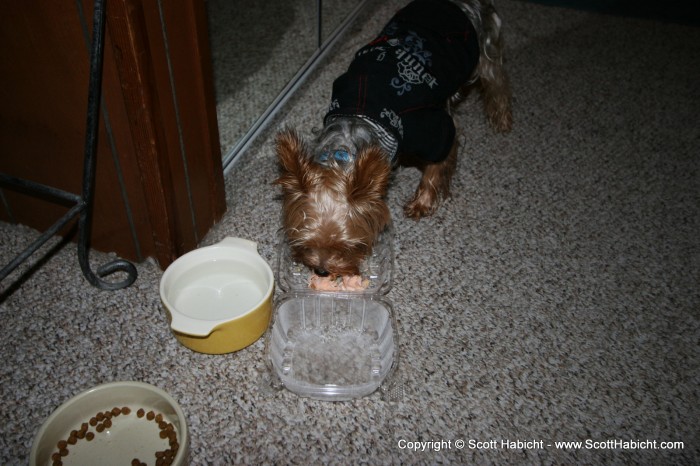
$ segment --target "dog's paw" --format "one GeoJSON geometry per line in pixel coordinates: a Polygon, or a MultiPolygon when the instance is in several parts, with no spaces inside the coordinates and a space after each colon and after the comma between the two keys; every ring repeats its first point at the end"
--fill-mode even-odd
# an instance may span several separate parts
{"type": "Polygon", "coordinates": [[[418,192],[412,200],[405,204],[404,209],[404,213],[406,217],[411,218],[417,221],[424,217],[431,216],[436,211],[438,204],[438,200],[436,196],[432,196],[430,192],[424,189],[422,192],[418,192]]]}

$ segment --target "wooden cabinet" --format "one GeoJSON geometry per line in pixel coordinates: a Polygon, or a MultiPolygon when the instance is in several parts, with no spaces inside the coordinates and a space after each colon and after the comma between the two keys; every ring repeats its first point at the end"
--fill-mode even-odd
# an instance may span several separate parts
{"type": "MultiPolygon", "coordinates": [[[[180,255],[194,248],[212,225],[222,217],[226,207],[204,2],[195,0],[168,1],[156,0],[108,0],[101,121],[97,157],[96,189],[91,244],[97,250],[112,251],[129,260],[140,261],[152,255],[163,268],[180,255]]],[[[76,193],[81,191],[92,9],[90,0],[37,1],[33,2],[4,1],[0,32],[0,171],[76,193]]],[[[25,224],[42,231],[66,211],[66,207],[1,187],[0,220],[25,224]]]]}

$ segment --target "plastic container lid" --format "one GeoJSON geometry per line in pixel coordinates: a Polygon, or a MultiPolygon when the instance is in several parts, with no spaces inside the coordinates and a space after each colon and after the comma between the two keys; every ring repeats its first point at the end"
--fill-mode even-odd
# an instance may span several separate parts
{"type": "Polygon", "coordinates": [[[267,337],[267,352],[271,370],[285,388],[301,396],[330,401],[342,401],[369,395],[378,389],[394,371],[398,363],[398,341],[393,309],[390,303],[381,297],[390,291],[393,279],[393,229],[387,229],[378,239],[371,254],[360,267],[363,279],[368,280],[369,286],[365,290],[336,292],[312,290],[309,286],[312,271],[294,260],[284,235],[280,234],[277,270],[277,286],[283,292],[275,306],[272,329],[267,337]]]}
{"type": "Polygon", "coordinates": [[[332,401],[348,400],[368,395],[377,389],[394,368],[397,344],[391,306],[386,302],[364,298],[351,298],[318,293],[301,296],[288,296],[279,303],[269,343],[269,353],[272,365],[280,380],[287,389],[301,396],[332,401]]]}

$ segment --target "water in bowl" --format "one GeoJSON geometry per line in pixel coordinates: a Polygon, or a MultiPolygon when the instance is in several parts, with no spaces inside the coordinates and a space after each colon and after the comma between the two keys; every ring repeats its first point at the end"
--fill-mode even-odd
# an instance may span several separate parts
{"type": "Polygon", "coordinates": [[[264,299],[266,288],[262,285],[263,281],[254,270],[242,274],[235,261],[216,261],[201,265],[188,272],[182,281],[184,284],[175,298],[174,305],[181,313],[193,318],[204,320],[220,320],[236,318],[255,308],[264,299]]]}

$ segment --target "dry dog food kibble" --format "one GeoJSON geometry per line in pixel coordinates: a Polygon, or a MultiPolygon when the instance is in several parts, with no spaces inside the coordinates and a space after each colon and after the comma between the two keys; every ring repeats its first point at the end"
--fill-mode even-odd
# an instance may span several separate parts
{"type": "MultiPolygon", "coordinates": [[[[95,438],[95,433],[89,430],[92,425],[97,433],[101,433],[113,425],[113,419],[119,416],[128,416],[131,412],[130,407],[114,407],[112,410],[98,413],[87,421],[81,424],[80,430],[71,430],[68,439],[57,441],[56,450],[51,456],[52,466],[63,466],[63,461],[70,453],[68,447],[77,444],[79,440],[85,439],[89,442],[95,438]]],[[[174,425],[166,421],[161,413],[157,414],[151,410],[147,413],[141,407],[135,414],[140,419],[145,417],[144,421],[155,421],[160,431],[158,436],[162,439],[168,439],[168,449],[155,452],[156,465],[161,466],[171,465],[177,453],[179,446],[174,425]]],[[[134,466],[146,466],[147,463],[143,462],[138,458],[134,458],[130,463],[134,466]]]]}

